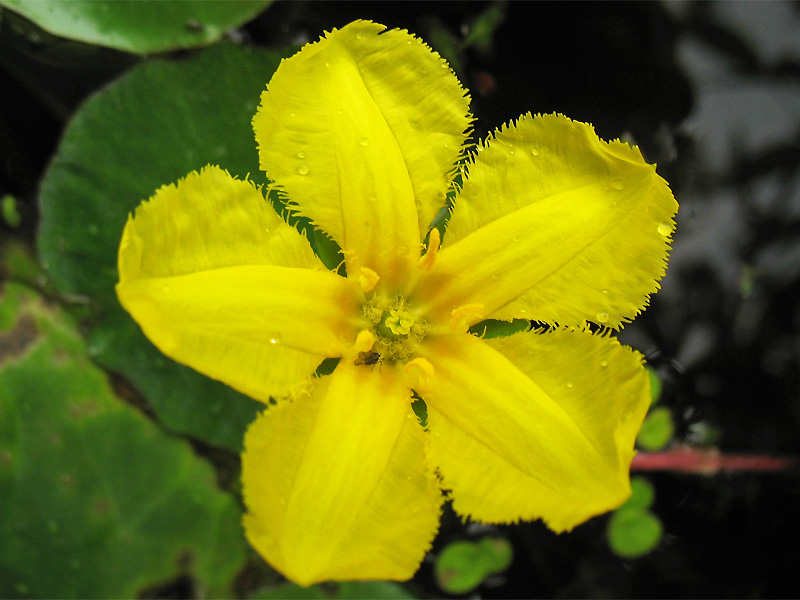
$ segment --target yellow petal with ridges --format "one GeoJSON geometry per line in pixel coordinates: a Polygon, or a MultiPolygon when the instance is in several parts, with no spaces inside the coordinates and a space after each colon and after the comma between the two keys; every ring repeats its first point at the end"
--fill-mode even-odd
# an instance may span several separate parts
{"type": "Polygon", "coordinates": [[[677,205],[665,181],[644,161],[638,149],[618,141],[608,143],[599,139],[591,126],[559,115],[524,116],[516,123],[500,129],[475,156],[455,205],[435,272],[423,275],[414,297],[421,303],[429,305],[432,318],[443,317],[456,307],[469,303],[482,302],[490,319],[524,318],[579,327],[587,320],[615,328],[634,317],[644,307],[664,273],[677,205]]]}
{"type": "Polygon", "coordinates": [[[311,395],[267,409],[248,429],[243,457],[244,498],[248,511],[243,520],[248,540],[271,565],[293,581],[305,586],[326,580],[407,579],[415,573],[437,530],[441,499],[436,479],[426,466],[427,438],[410,406],[411,396],[392,368],[374,369],[343,360],[331,376],[319,379],[311,395]]]}
{"type": "Polygon", "coordinates": [[[324,270],[299,232],[285,224],[251,183],[236,180],[217,167],[208,167],[200,173],[192,173],[175,185],[162,187],[151,200],[142,204],[126,225],[119,253],[120,282],[117,286],[118,299],[156,346],[172,358],[260,400],[267,401],[271,395],[285,395],[295,385],[310,375],[325,356],[339,356],[356,336],[356,325],[347,319],[356,313],[356,298],[352,286],[343,278],[324,270]]]}
{"type": "Polygon", "coordinates": [[[483,341],[463,335],[457,344],[454,336],[425,344],[437,374],[424,398],[428,407],[428,423],[431,434],[431,458],[440,468],[443,488],[450,489],[455,511],[483,522],[505,523],[541,518],[555,531],[568,530],[591,517],[621,505],[630,494],[629,473],[634,441],[649,404],[649,380],[643,367],[641,356],[620,345],[616,340],[582,331],[558,330],[548,334],[529,333],[483,341]]]}
{"type": "Polygon", "coordinates": [[[120,278],[122,282],[143,277],[158,277],[179,275],[237,265],[268,265],[324,269],[307,242],[295,229],[287,225],[251,182],[236,180],[220,167],[208,166],[197,172],[192,172],[176,184],[164,186],[136,209],[135,218],[130,218],[123,233],[118,260],[120,278]]]}
{"type": "Polygon", "coordinates": [[[362,266],[374,270],[380,277],[379,288],[396,289],[415,268],[421,241],[438,209],[443,206],[451,172],[458,158],[471,120],[468,113],[469,100],[450,68],[420,40],[401,30],[384,31],[385,26],[358,20],[312,44],[306,45],[299,53],[283,61],[270,82],[253,121],[262,169],[281,187],[297,210],[311,219],[343,247],[348,272],[357,276],[362,266]]]}
{"type": "Polygon", "coordinates": [[[182,276],[138,279],[117,285],[117,292],[121,303],[140,325],[149,339],[166,355],[261,401],[268,401],[271,396],[283,396],[298,381],[310,375],[324,358],[341,356],[356,337],[356,325],[347,318],[356,314],[357,305],[352,287],[344,278],[326,271],[269,266],[249,265],[216,269],[182,276]]]}

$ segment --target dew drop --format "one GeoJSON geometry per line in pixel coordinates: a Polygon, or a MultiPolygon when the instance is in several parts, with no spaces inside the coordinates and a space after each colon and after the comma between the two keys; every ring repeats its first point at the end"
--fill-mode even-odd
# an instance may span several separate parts
{"type": "Polygon", "coordinates": [[[307,156],[306,155],[304,151],[299,151],[296,155],[298,159],[303,159],[307,156]]]}
{"type": "Polygon", "coordinates": [[[573,387],[573,383],[571,382],[567,382],[566,386],[567,388],[572,389],[573,387]]]}
{"type": "Polygon", "coordinates": [[[603,289],[602,292],[605,296],[606,295],[608,294],[608,290],[607,289],[603,289]]]}
{"type": "Polygon", "coordinates": [[[270,336],[269,341],[272,344],[279,344],[281,341],[281,335],[276,333],[270,336]]]}
{"type": "Polygon", "coordinates": [[[609,316],[608,313],[604,312],[599,312],[596,316],[598,323],[605,323],[609,320],[609,316]]]}
{"type": "Polygon", "coordinates": [[[356,37],[359,41],[360,40],[362,39],[362,35],[361,34],[357,34],[356,37]]]}
{"type": "Polygon", "coordinates": [[[612,184],[612,187],[617,190],[621,190],[625,188],[624,182],[620,179],[615,179],[612,184]]]}
{"type": "Polygon", "coordinates": [[[369,140],[367,137],[363,137],[360,141],[361,146],[365,146],[365,147],[369,145],[369,140]]]}
{"type": "Polygon", "coordinates": [[[530,151],[533,156],[538,156],[539,154],[539,150],[536,148],[532,148],[531,151],[530,151]]]}
{"type": "Polygon", "coordinates": [[[298,173],[301,175],[307,175],[309,171],[309,168],[307,164],[302,164],[298,169],[298,173]]]}
{"type": "Polygon", "coordinates": [[[602,366],[600,367],[606,368],[608,365],[608,361],[606,360],[602,360],[600,364],[602,366]]]}
{"type": "Polygon", "coordinates": [[[399,246],[396,250],[396,254],[400,257],[404,257],[408,255],[409,249],[408,247],[403,245],[404,246],[399,246]]]}
{"type": "Polygon", "coordinates": [[[510,146],[509,150],[509,154],[512,155],[516,154],[515,153],[515,148],[512,146],[510,146]]]}
{"type": "Polygon", "coordinates": [[[325,61],[325,67],[328,68],[330,67],[330,63],[327,61],[325,61]]]}
{"type": "Polygon", "coordinates": [[[668,224],[664,223],[663,223],[658,226],[658,232],[661,236],[666,237],[670,235],[672,229],[671,228],[668,224]]]}

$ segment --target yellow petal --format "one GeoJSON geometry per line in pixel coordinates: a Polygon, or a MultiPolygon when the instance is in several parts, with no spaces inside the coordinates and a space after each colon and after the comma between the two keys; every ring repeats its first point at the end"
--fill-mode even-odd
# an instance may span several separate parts
{"type": "Polygon", "coordinates": [[[119,254],[120,282],[145,277],[158,277],[178,275],[236,265],[270,265],[307,268],[324,268],[312,251],[307,241],[293,228],[287,225],[251,182],[236,180],[218,166],[207,166],[199,172],[192,172],[176,184],[162,186],[151,199],[142,203],[127,224],[122,239],[119,254]]]}
{"type": "Polygon", "coordinates": [[[248,511],[243,520],[248,540],[269,563],[287,577],[303,586],[326,580],[407,579],[415,573],[437,530],[441,497],[435,477],[426,467],[426,436],[411,409],[409,390],[402,386],[394,369],[372,369],[343,360],[331,376],[320,379],[310,396],[269,408],[252,424],[246,435],[243,462],[244,498],[248,511]]]}
{"type": "Polygon", "coordinates": [[[502,523],[541,518],[555,531],[567,530],[593,516],[619,506],[630,495],[629,470],[635,439],[649,403],[649,380],[641,364],[641,357],[613,340],[581,331],[560,330],[542,335],[531,333],[483,341],[465,335],[440,338],[425,344],[437,374],[425,399],[428,407],[428,423],[431,433],[431,459],[439,466],[445,489],[451,489],[455,511],[481,521],[502,523]]]}
{"type": "Polygon", "coordinates": [[[269,266],[250,265],[215,269],[182,276],[138,279],[117,285],[117,292],[121,303],[139,324],[147,337],[166,355],[261,401],[286,394],[291,386],[311,374],[325,357],[340,356],[353,341],[357,328],[347,319],[356,312],[355,298],[351,287],[344,278],[326,271],[269,266]]]}
{"type": "Polygon", "coordinates": [[[324,357],[340,355],[355,336],[356,328],[347,318],[355,313],[355,294],[346,280],[323,269],[298,231],[285,224],[251,183],[235,180],[219,168],[209,167],[171,186],[162,187],[150,201],[143,203],[125,226],[119,256],[120,281],[116,290],[120,301],[155,345],[169,356],[264,402],[272,395],[283,395],[295,384],[311,374],[324,357]]]}
{"type": "Polygon", "coordinates": [[[384,31],[384,26],[366,21],[356,21],[305,47],[296,55],[282,62],[270,82],[253,121],[262,169],[284,190],[293,204],[343,247],[349,273],[357,275],[361,266],[374,270],[381,278],[379,286],[398,286],[419,258],[421,236],[444,201],[450,177],[469,126],[468,99],[450,68],[420,40],[401,30],[384,31]]]}
{"type": "Polygon", "coordinates": [[[608,143],[599,139],[590,125],[572,121],[560,115],[524,116],[515,124],[500,129],[476,155],[454,209],[435,271],[424,275],[415,293],[418,303],[429,303],[432,317],[445,318],[450,310],[475,301],[484,305],[489,317],[501,319],[522,318],[580,326],[587,320],[616,328],[642,310],[664,274],[677,205],[665,181],[645,162],[636,148],[618,141],[608,143]]]}

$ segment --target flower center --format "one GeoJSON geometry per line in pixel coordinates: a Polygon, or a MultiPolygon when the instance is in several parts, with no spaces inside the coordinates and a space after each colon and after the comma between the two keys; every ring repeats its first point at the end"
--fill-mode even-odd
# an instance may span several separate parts
{"type": "Polygon", "coordinates": [[[430,328],[427,322],[416,313],[405,298],[399,294],[393,297],[373,293],[362,307],[363,316],[372,324],[371,330],[362,332],[360,336],[361,345],[368,346],[371,341],[371,346],[362,349],[357,342],[359,352],[355,364],[374,365],[377,361],[403,365],[414,358],[418,344],[421,343],[430,328]]]}

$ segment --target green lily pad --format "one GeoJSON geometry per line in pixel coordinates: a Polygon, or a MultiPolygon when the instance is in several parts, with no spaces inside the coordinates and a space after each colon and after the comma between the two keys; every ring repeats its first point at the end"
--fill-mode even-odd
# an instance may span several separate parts
{"type": "Polygon", "coordinates": [[[634,507],[625,507],[616,511],[609,520],[607,531],[609,546],[614,553],[623,558],[636,558],[651,552],[659,543],[663,534],[663,526],[660,520],[648,510],[634,507]]]}
{"type": "Polygon", "coordinates": [[[304,587],[291,583],[286,583],[277,587],[263,589],[250,596],[251,600],[413,600],[417,598],[398,583],[386,581],[356,581],[304,587]]]}
{"type": "Polygon", "coordinates": [[[441,589],[450,594],[461,594],[469,592],[477,587],[489,576],[503,571],[509,567],[512,561],[513,551],[511,544],[505,538],[494,538],[486,537],[477,542],[461,541],[454,542],[445,547],[437,557],[434,570],[437,583],[441,589]]]}
{"type": "Polygon", "coordinates": [[[71,319],[21,285],[8,283],[0,294],[0,524],[0,597],[40,597],[79,598],[136,597],[144,590],[183,574],[191,576],[202,595],[230,596],[234,577],[245,563],[245,544],[240,527],[240,511],[232,497],[218,489],[213,468],[194,455],[188,443],[168,436],[141,413],[115,398],[104,373],[98,370],[87,357],[85,345],[71,319]]]}
{"type": "Polygon", "coordinates": [[[663,449],[673,438],[675,428],[670,409],[663,407],[656,407],[650,411],[642,425],[640,432],[637,438],[637,445],[641,448],[647,451],[657,451],[663,449]]]}
{"type": "Polygon", "coordinates": [[[649,376],[651,387],[651,405],[656,405],[660,399],[663,387],[661,379],[656,371],[652,367],[646,366],[646,370],[649,376]]]}
{"type": "Polygon", "coordinates": [[[0,5],[25,17],[50,34],[82,42],[140,54],[203,46],[218,40],[228,31],[252,19],[270,4],[272,0],[239,0],[235,2],[210,2],[203,0],[144,2],[140,0],[71,0],[62,2],[34,0],[0,0],[0,5]]]}
{"type": "Polygon", "coordinates": [[[240,451],[244,431],[262,405],[163,356],[146,340],[135,323],[119,305],[114,292],[118,246],[128,214],[163,185],[171,183],[210,163],[221,165],[235,175],[267,183],[259,168],[255,141],[250,123],[261,93],[281,59],[295,50],[268,51],[223,44],[206,49],[183,61],[153,60],[136,65],[126,76],[86,101],[71,120],[40,187],[41,223],[38,241],[39,258],[56,288],[65,295],[89,303],[89,346],[92,357],[103,365],[126,376],[145,397],[161,421],[170,429],[190,434],[209,443],[240,451]]]}
{"type": "Polygon", "coordinates": [[[631,496],[621,508],[634,508],[647,509],[651,507],[655,498],[655,489],[652,483],[647,479],[641,476],[631,477],[631,482],[632,492],[631,496]]]}

